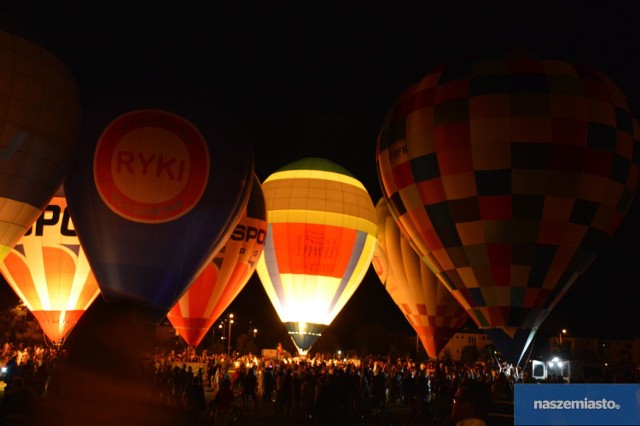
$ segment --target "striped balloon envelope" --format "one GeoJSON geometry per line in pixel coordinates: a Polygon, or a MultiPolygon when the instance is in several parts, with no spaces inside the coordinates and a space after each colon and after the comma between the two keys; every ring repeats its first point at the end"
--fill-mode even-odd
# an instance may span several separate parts
{"type": "Polygon", "coordinates": [[[0,270],[11,287],[37,320],[46,336],[55,343],[61,343],[100,293],[98,285],[77,237],[67,207],[66,199],[60,190],[30,229],[0,263],[0,270]]]}
{"type": "Polygon", "coordinates": [[[388,293],[416,332],[430,358],[436,358],[448,341],[469,318],[465,310],[423,261],[401,232],[389,211],[386,200],[382,197],[376,205],[377,225],[377,244],[372,263],[377,274],[388,293]]]}
{"type": "Polygon", "coordinates": [[[376,159],[382,190],[391,210],[415,248],[479,326],[487,332],[509,362],[517,364],[546,316],[593,260],[627,214],[638,187],[640,127],[623,93],[602,73],[589,66],[580,66],[557,60],[541,60],[530,52],[514,50],[491,55],[467,57],[435,69],[402,94],[387,114],[378,139],[376,159]]]}
{"type": "Polygon", "coordinates": [[[228,307],[242,290],[254,272],[264,247],[267,229],[266,214],[264,198],[259,180],[255,176],[247,206],[233,232],[222,249],[193,282],[185,293],[166,316],[172,325],[189,346],[197,347],[213,324],[228,307]]]}
{"type": "Polygon", "coordinates": [[[60,186],[71,165],[76,148],[80,142],[81,116],[80,96],[72,75],[64,63],[50,51],[35,43],[27,36],[0,30],[0,122],[0,260],[4,258],[10,250],[38,218],[60,186]]]}
{"type": "Polygon", "coordinates": [[[305,354],[342,309],[358,287],[370,265],[375,245],[375,208],[364,186],[344,168],[329,160],[316,158],[305,158],[289,164],[269,176],[262,184],[267,211],[268,231],[264,251],[258,265],[257,272],[270,300],[301,354],[305,354]]]}

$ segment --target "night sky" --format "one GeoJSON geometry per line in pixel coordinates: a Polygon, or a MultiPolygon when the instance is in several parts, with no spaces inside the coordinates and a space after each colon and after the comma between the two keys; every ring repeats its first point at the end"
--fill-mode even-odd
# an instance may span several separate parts
{"type": "MultiPolygon", "coordinates": [[[[640,3],[631,1],[603,2],[563,1],[560,9],[556,2],[468,1],[456,2],[425,2],[420,6],[397,6],[401,1],[373,7],[366,2],[312,2],[239,2],[62,1],[0,2],[0,12],[21,20],[67,63],[76,78],[85,107],[99,100],[109,99],[124,103],[141,98],[167,98],[177,105],[207,112],[225,108],[253,138],[256,174],[262,180],[283,165],[303,157],[324,157],[344,166],[365,184],[375,204],[381,196],[375,168],[375,144],[382,120],[397,95],[436,66],[472,52],[511,47],[529,48],[541,57],[591,64],[605,72],[625,92],[636,109],[640,107],[640,25],[640,3]]],[[[555,334],[564,327],[572,334],[618,337],[640,337],[638,313],[640,262],[640,227],[639,204],[637,200],[624,224],[543,325],[542,333],[555,334]]],[[[371,322],[381,322],[406,330],[411,330],[371,269],[357,292],[329,329],[348,340],[349,332],[371,322]]],[[[272,326],[277,317],[255,274],[228,311],[240,316],[251,317],[256,325],[272,326]]],[[[1,297],[12,297],[4,284],[1,297]]]]}

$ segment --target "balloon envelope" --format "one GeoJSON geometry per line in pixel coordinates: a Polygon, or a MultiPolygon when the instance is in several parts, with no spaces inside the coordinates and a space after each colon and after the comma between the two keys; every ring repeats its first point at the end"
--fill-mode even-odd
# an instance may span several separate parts
{"type": "Polygon", "coordinates": [[[621,222],[629,208],[638,184],[638,124],[623,94],[603,73],[586,66],[577,66],[558,60],[540,60],[528,52],[510,51],[495,56],[471,57],[438,68],[403,93],[386,117],[377,145],[377,166],[382,190],[391,210],[420,254],[480,327],[486,330],[511,363],[517,362],[546,316],[590,263],[621,222]]]}
{"type": "Polygon", "coordinates": [[[60,192],[51,201],[30,230],[20,240],[0,264],[0,270],[9,284],[35,317],[46,335],[53,342],[60,343],[68,335],[79,319],[98,296],[99,289],[75,232],[67,207],[65,196],[60,192]]]}
{"type": "Polygon", "coordinates": [[[369,267],[375,245],[375,212],[373,204],[364,186],[345,169],[329,160],[314,158],[305,158],[289,164],[268,177],[262,184],[266,204],[268,227],[266,244],[258,265],[257,271],[264,288],[280,318],[301,353],[306,353],[323,331],[333,320],[356,290],[369,267]]]}
{"type": "Polygon", "coordinates": [[[411,247],[409,242],[400,231],[388,209],[386,200],[382,197],[376,205],[377,225],[377,245],[373,260],[374,268],[386,290],[418,335],[429,357],[436,358],[449,340],[468,318],[466,311],[451,294],[422,260],[420,255],[411,247]]]}
{"type": "Polygon", "coordinates": [[[215,117],[183,116],[161,109],[134,109],[123,113],[116,109],[96,108],[88,118],[80,154],[65,183],[68,202],[77,231],[104,297],[108,302],[129,304],[139,310],[144,321],[159,323],[225,242],[237,223],[248,199],[253,175],[253,155],[247,141],[236,136],[216,124],[215,117]]]}
{"type": "Polygon", "coordinates": [[[249,200],[245,211],[226,244],[200,274],[177,303],[169,312],[167,317],[172,325],[189,346],[197,347],[212,325],[228,307],[242,290],[255,270],[258,261],[263,251],[267,229],[266,214],[264,198],[259,180],[255,176],[249,200]]]}
{"type": "Polygon", "coordinates": [[[20,36],[0,30],[0,132],[0,260],[3,259],[39,216],[58,189],[70,167],[75,149],[80,141],[81,111],[79,94],[72,76],[66,66],[48,50],[20,36]]]}

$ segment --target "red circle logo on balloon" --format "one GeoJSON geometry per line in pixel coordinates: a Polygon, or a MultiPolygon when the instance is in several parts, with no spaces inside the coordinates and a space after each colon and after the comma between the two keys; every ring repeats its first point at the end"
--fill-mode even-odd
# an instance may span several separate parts
{"type": "Polygon", "coordinates": [[[208,182],[210,169],[209,154],[205,139],[195,126],[180,116],[161,110],[137,110],[119,116],[108,125],[99,138],[94,155],[94,178],[98,192],[105,203],[113,212],[129,220],[146,223],[159,223],[174,220],[189,212],[199,201],[208,182]]]}

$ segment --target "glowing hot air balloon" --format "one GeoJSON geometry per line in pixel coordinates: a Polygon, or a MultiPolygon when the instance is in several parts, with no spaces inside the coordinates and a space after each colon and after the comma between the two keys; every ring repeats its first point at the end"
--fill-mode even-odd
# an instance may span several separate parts
{"type": "Polygon", "coordinates": [[[517,363],[546,316],[590,263],[626,215],[637,188],[640,128],[622,92],[602,73],[588,66],[575,66],[559,60],[540,60],[530,53],[514,50],[493,56],[471,57],[437,68],[401,95],[386,117],[377,145],[377,166],[382,189],[390,209],[420,254],[480,327],[485,330],[511,363],[517,363]]]}
{"type": "Polygon", "coordinates": [[[187,291],[170,311],[166,317],[189,346],[197,347],[212,325],[227,308],[242,290],[255,270],[264,247],[267,228],[265,202],[259,180],[255,177],[247,207],[234,231],[222,249],[190,286],[187,291]]]}
{"type": "Polygon", "coordinates": [[[0,30],[0,124],[0,260],[4,258],[10,250],[31,226],[54,195],[69,169],[80,135],[81,114],[79,95],[72,76],[66,66],[52,53],[24,37],[0,30]]]}
{"type": "Polygon", "coordinates": [[[267,210],[268,229],[265,247],[257,269],[259,277],[274,307],[301,354],[306,353],[324,330],[333,320],[356,290],[369,267],[375,245],[375,208],[364,186],[345,169],[328,160],[315,158],[306,158],[289,164],[271,175],[262,183],[267,210]]]}
{"type": "Polygon", "coordinates": [[[161,109],[136,109],[121,113],[115,108],[97,107],[90,114],[79,156],[65,183],[68,202],[77,232],[106,301],[116,305],[131,306],[143,322],[157,323],[162,320],[206,265],[222,247],[235,227],[248,200],[253,176],[253,155],[248,141],[219,126],[215,117],[185,116],[161,109]]]}
{"type": "Polygon", "coordinates": [[[99,294],[99,289],[77,237],[68,210],[65,198],[61,190],[51,201],[34,225],[0,263],[0,271],[12,288],[35,317],[48,338],[55,343],[61,343],[99,294]]]}
{"type": "Polygon", "coordinates": [[[382,197],[376,206],[377,224],[377,245],[372,264],[379,277],[392,299],[400,309],[416,332],[429,356],[435,359],[449,339],[469,318],[464,309],[427,266],[400,231],[388,209],[386,200],[382,197]]]}

